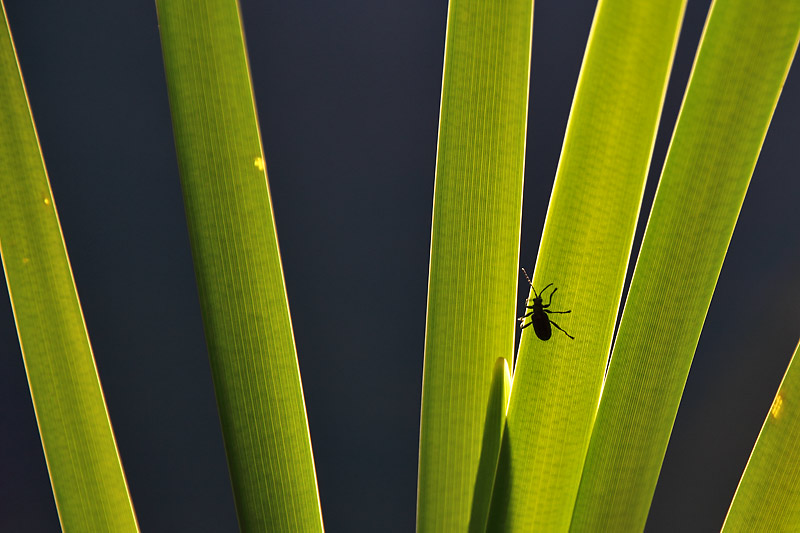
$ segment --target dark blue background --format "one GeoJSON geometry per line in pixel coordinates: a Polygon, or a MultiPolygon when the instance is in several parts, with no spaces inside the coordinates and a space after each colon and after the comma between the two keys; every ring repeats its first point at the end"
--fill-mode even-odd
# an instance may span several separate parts
{"type": "MultiPolygon", "coordinates": [[[[415,518],[418,433],[431,211],[447,2],[421,1],[276,2],[241,0],[313,444],[326,529],[331,532],[413,531],[415,518]]],[[[154,4],[150,2],[76,2],[5,0],[117,440],[143,531],[233,531],[237,528],[211,384],[180,193],[154,4]]],[[[800,335],[800,212],[797,208],[800,159],[800,74],[791,72],[754,176],[703,331],[655,497],[646,531],[708,531],[718,529],[783,372],[800,335]]],[[[536,2],[522,248],[523,266],[534,262],[572,97],[594,9],[593,1],[540,0],[536,2]]],[[[0,531],[57,531],[59,527],[9,304],[0,306],[0,531]]],[[[641,235],[709,2],[690,0],[657,144],[639,231],[641,235]]],[[[680,306],[681,287],[675,287],[674,304],[680,306]]]]}

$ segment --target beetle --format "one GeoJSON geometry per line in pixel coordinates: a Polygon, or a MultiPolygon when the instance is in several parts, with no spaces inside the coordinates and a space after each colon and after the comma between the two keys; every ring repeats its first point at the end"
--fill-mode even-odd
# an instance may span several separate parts
{"type": "Polygon", "coordinates": [[[571,310],[563,311],[555,311],[548,309],[552,301],[552,297],[558,288],[553,289],[549,297],[547,305],[543,303],[543,297],[544,293],[552,284],[548,284],[538,295],[533,285],[524,268],[522,270],[532,289],[535,296],[532,300],[532,305],[527,305],[529,298],[526,302],[526,308],[532,310],[518,319],[521,330],[532,325],[535,333],[538,338],[545,341],[551,338],[552,332],[551,325],[560,330],[569,338],[574,340],[574,337],[569,334],[556,323],[550,319],[549,314],[566,314],[571,312],[571,310]],[[530,316],[532,320],[526,324],[524,320],[530,316]]]}

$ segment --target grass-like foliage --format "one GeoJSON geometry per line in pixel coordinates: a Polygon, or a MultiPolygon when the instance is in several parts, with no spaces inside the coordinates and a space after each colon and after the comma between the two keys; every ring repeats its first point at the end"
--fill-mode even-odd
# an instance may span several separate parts
{"type": "Polygon", "coordinates": [[[66,531],[138,531],[137,525],[111,427],[56,211],[6,17],[2,9],[0,24],[0,192],[0,251],[28,379],[61,526],[66,531]]]}
{"type": "Polygon", "coordinates": [[[634,530],[643,528],[682,393],[718,276],[764,139],[800,35],[800,6],[795,2],[767,2],[756,4],[735,0],[718,0],[711,9],[659,184],[623,314],[590,443],[572,523],[573,530],[634,530]],[[674,305],[676,288],[680,286],[680,306],[674,305]]]}
{"type": "MultiPolygon", "coordinates": [[[[420,436],[417,520],[418,531],[642,531],[694,353],[748,185],[800,36],[800,3],[795,0],[716,0],[712,6],[673,136],[615,339],[623,285],[686,0],[599,0],[584,58],[533,275],[529,307],[537,324],[524,329],[514,367],[515,319],[533,17],[533,0],[450,0],[448,15],[434,197],[420,436]],[[552,337],[541,333],[552,322],[552,337]]],[[[233,0],[156,0],[163,54],[188,226],[214,384],[240,526],[244,531],[315,532],[323,528],[312,450],[239,9],[233,0]]],[[[5,14],[0,36],[0,250],[62,529],[73,531],[138,531],[116,448],[5,14]]],[[[800,529],[800,410],[800,372],[792,362],[776,396],[724,524],[727,531],[800,529]]]]}
{"type": "Polygon", "coordinates": [[[518,356],[504,442],[490,520],[493,530],[565,530],[569,525],[604,374],[642,196],[685,3],[679,0],[646,2],[604,1],[598,5],[577,87],[533,277],[533,286],[542,291],[549,282],[561,290],[544,296],[554,310],[570,310],[570,314],[551,314],[551,318],[575,337],[574,341],[554,328],[552,339],[543,343],[530,327],[523,331],[518,356]]]}
{"type": "Polygon", "coordinates": [[[484,422],[496,359],[505,358],[511,367],[514,342],[516,296],[531,43],[531,1],[514,0],[500,4],[493,2],[454,0],[449,9],[436,170],[424,370],[417,510],[418,531],[462,531],[467,528],[480,457],[484,422]]]}
{"type": "MultiPolygon", "coordinates": [[[[778,1],[755,4],[736,0],[718,0],[711,10],[664,169],[606,377],[605,373],[637,216],[685,3],[679,0],[641,3],[603,0],[599,1],[578,84],[533,277],[533,287],[562,287],[548,310],[572,312],[547,316],[575,336],[574,340],[556,330],[550,340],[540,340],[531,327],[523,332],[509,403],[487,525],[489,531],[637,531],[644,525],[685,380],[739,210],[800,34],[800,9],[795,2],[778,1]],[[681,288],[681,306],[673,305],[677,286],[681,288]]],[[[453,424],[445,417],[466,418],[452,386],[464,379],[473,383],[472,395],[486,395],[488,378],[476,379],[473,364],[462,355],[483,346],[433,342],[430,333],[444,299],[463,304],[448,311],[455,316],[474,312],[474,303],[438,291],[434,267],[443,251],[465,245],[464,235],[454,236],[451,247],[435,241],[439,205],[435,202],[423,402],[420,480],[439,475],[440,492],[427,498],[421,483],[419,529],[429,524],[424,505],[437,505],[444,524],[458,524],[462,503],[452,495],[462,493],[462,472],[454,472],[471,443],[430,444],[425,412],[440,412],[441,432],[453,424]],[[434,464],[424,462],[427,447],[441,445],[444,458],[434,464]],[[445,398],[430,395],[430,378],[448,388],[445,398]],[[443,377],[436,369],[442,365],[451,373],[443,377]]],[[[479,32],[480,19],[455,15],[457,6],[468,13],[482,3],[451,3],[444,83],[448,89],[448,61],[458,64],[472,49],[456,50],[450,33],[479,32]]],[[[442,177],[442,152],[448,147],[444,96],[436,192],[442,177]]],[[[452,133],[462,144],[481,141],[468,127],[452,133]]],[[[482,218],[472,217],[469,234],[481,234],[482,218]]],[[[485,286],[506,274],[499,269],[480,282],[485,286]]],[[[479,168],[495,163],[490,153],[480,159],[479,168]]],[[[458,190],[465,200],[471,196],[469,182],[458,190]]],[[[465,106],[474,93],[467,91],[462,96],[465,106]]],[[[465,201],[448,199],[457,206],[465,201]]]]}
{"type": "Polygon", "coordinates": [[[237,4],[228,0],[203,1],[166,0],[157,2],[163,52],[186,212],[210,360],[240,526],[247,531],[321,531],[322,523],[312,451],[266,173],[241,24],[237,4]]]}
{"type": "Polygon", "coordinates": [[[724,523],[723,532],[748,531],[762,530],[767,531],[792,531],[800,524],[800,448],[797,444],[800,440],[800,368],[795,360],[800,352],[799,344],[793,356],[767,416],[724,523]]]}

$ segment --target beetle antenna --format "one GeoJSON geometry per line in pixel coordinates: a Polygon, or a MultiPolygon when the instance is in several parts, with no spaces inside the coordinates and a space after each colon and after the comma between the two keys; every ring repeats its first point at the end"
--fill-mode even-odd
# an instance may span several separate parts
{"type": "Polygon", "coordinates": [[[531,280],[524,268],[523,266],[522,271],[526,278],[534,293],[535,297],[538,297],[538,295],[534,288],[531,280]]]}

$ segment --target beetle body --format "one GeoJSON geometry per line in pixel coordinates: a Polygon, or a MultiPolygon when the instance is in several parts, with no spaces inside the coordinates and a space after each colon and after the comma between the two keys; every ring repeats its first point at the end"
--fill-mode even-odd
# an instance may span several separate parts
{"type": "Polygon", "coordinates": [[[550,339],[552,335],[552,329],[551,325],[562,331],[569,338],[574,340],[574,337],[569,334],[565,331],[556,323],[550,319],[550,314],[566,314],[572,311],[555,311],[548,309],[552,302],[552,298],[558,288],[553,289],[549,297],[547,305],[543,303],[543,295],[546,290],[553,285],[552,283],[547,285],[538,295],[530,279],[524,269],[522,269],[534,293],[534,298],[527,300],[533,303],[525,307],[531,311],[519,318],[521,330],[532,325],[536,336],[541,340],[546,341],[550,339]],[[530,322],[525,323],[526,317],[530,317],[530,322]]]}
{"type": "MultiPolygon", "coordinates": [[[[541,297],[536,297],[533,301],[533,305],[527,308],[532,309],[530,317],[532,321],[527,325],[532,325],[535,333],[538,338],[542,340],[547,340],[551,338],[552,334],[552,330],[549,317],[546,312],[543,306],[543,302],[541,297]]],[[[521,323],[522,328],[527,327],[521,323]]]]}

